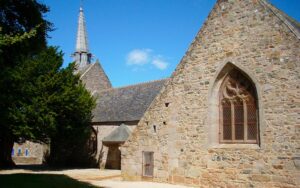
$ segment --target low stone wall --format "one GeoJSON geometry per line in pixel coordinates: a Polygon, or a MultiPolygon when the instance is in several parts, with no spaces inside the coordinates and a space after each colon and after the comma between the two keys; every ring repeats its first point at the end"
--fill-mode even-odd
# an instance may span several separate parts
{"type": "Polygon", "coordinates": [[[20,165],[27,164],[25,165],[29,164],[31,165],[34,164],[32,165],[37,164],[42,164],[42,161],[37,157],[12,157],[12,158],[15,163],[15,164],[20,165]]]}
{"type": "Polygon", "coordinates": [[[23,142],[25,143],[14,143],[12,154],[12,158],[15,163],[18,164],[42,164],[44,161],[45,155],[47,154],[48,150],[48,146],[45,144],[38,143],[27,141],[23,142]]]}

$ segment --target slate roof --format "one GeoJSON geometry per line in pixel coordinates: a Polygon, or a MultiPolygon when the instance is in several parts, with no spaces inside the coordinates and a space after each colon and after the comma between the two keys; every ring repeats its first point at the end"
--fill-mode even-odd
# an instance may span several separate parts
{"type": "Polygon", "coordinates": [[[124,124],[121,124],[121,125],[109,134],[108,136],[104,137],[102,141],[104,142],[115,143],[120,143],[125,142],[128,138],[130,136],[131,132],[128,127],[124,124]]]}
{"type": "Polygon", "coordinates": [[[286,14],[285,13],[274,6],[267,0],[261,0],[261,1],[265,7],[266,7],[270,10],[281,20],[287,25],[292,32],[296,35],[299,40],[300,38],[300,23],[286,14]]]}
{"type": "Polygon", "coordinates": [[[92,123],[99,122],[118,122],[135,121],[140,120],[143,115],[153,100],[157,95],[161,89],[163,85],[167,79],[162,79],[164,80],[159,80],[125,87],[109,89],[108,90],[100,91],[97,95],[97,105],[93,112],[94,117],[93,117],[92,123]]]}
{"type": "Polygon", "coordinates": [[[86,74],[87,71],[90,70],[91,67],[95,65],[95,63],[90,63],[92,64],[88,64],[84,67],[80,69],[78,69],[76,73],[79,73],[81,76],[82,78],[82,75],[86,74]]]}

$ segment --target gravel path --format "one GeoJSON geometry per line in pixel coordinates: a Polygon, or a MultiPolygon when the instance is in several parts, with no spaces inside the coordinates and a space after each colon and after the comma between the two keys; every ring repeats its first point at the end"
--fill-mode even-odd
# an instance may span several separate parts
{"type": "Polygon", "coordinates": [[[97,181],[88,182],[94,185],[99,186],[110,188],[187,188],[189,187],[178,185],[166,184],[162,183],[146,182],[132,182],[117,180],[105,180],[101,181],[95,182],[97,181]]]}
{"type": "Polygon", "coordinates": [[[146,182],[136,182],[122,181],[121,175],[121,171],[119,170],[110,170],[88,169],[82,169],[60,170],[46,170],[42,169],[38,170],[38,169],[33,170],[25,169],[13,169],[11,170],[0,170],[0,174],[12,174],[21,173],[44,174],[61,174],[66,175],[74,179],[81,181],[90,183],[96,186],[104,187],[109,188],[187,188],[189,187],[178,185],[166,184],[162,183],[146,182]]]}

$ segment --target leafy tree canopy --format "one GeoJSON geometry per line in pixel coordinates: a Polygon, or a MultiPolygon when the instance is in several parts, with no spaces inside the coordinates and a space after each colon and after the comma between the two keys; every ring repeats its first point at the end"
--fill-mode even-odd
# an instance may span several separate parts
{"type": "MultiPolygon", "coordinates": [[[[63,54],[53,47],[48,47],[46,43],[47,32],[51,29],[51,24],[42,17],[49,10],[46,6],[34,0],[1,0],[0,5],[0,113],[0,166],[12,165],[11,154],[11,150],[14,142],[21,138],[34,141],[47,142],[64,137],[75,142],[66,142],[70,145],[65,145],[64,149],[71,145],[76,146],[85,142],[89,135],[89,125],[92,116],[91,112],[95,104],[94,100],[90,94],[85,88],[81,82],[78,75],[73,75],[74,67],[74,63],[65,68],[61,68],[63,61],[63,54]],[[76,136],[78,139],[71,139],[76,136]]],[[[59,146],[54,140],[52,146],[59,146]]],[[[74,149],[71,153],[77,151],[74,149]]]]}
{"type": "Polygon", "coordinates": [[[48,13],[48,7],[44,5],[39,3],[35,0],[0,0],[0,51],[1,55],[0,68],[3,66],[10,66],[15,65],[15,59],[23,55],[30,55],[34,54],[42,49],[46,48],[46,42],[47,32],[51,30],[52,24],[43,18],[43,14],[48,13]]]}

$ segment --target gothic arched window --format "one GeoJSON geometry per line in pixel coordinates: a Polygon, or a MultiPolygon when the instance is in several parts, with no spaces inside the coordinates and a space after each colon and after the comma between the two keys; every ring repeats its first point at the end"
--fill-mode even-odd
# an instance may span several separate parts
{"type": "Polygon", "coordinates": [[[258,143],[258,110],[256,90],[254,84],[245,76],[239,71],[234,69],[226,76],[221,86],[220,91],[220,143],[258,143]]]}

